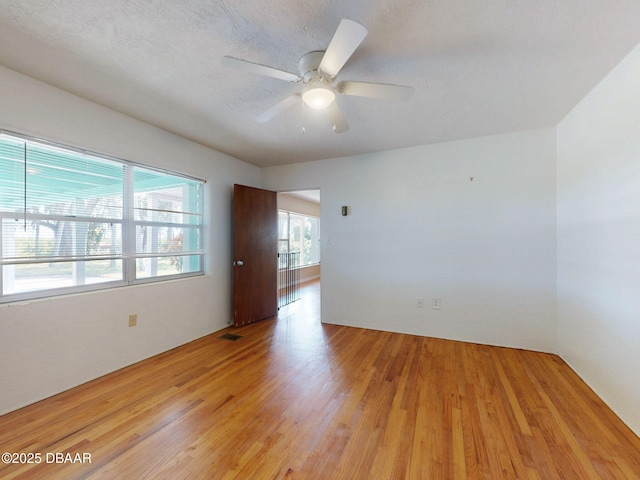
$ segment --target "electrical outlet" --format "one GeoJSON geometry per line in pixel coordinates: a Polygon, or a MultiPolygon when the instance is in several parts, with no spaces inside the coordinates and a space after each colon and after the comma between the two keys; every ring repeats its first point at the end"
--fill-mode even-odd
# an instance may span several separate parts
{"type": "Polygon", "coordinates": [[[129,327],[132,327],[137,326],[137,314],[133,314],[129,315],[129,327]]]}
{"type": "Polygon", "coordinates": [[[441,309],[441,298],[432,298],[432,309],[441,309]]]}
{"type": "Polygon", "coordinates": [[[418,298],[416,302],[416,307],[419,308],[423,308],[424,306],[424,299],[422,298],[418,298]]]}

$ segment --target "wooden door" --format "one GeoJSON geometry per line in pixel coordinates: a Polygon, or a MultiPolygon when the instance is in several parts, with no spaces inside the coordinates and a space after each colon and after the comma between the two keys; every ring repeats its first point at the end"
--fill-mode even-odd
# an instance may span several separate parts
{"type": "Polygon", "coordinates": [[[278,219],[277,208],[277,194],[274,192],[235,184],[234,189],[234,286],[233,294],[234,312],[234,325],[239,326],[276,316],[277,312],[277,253],[278,249],[277,238],[278,219]]]}

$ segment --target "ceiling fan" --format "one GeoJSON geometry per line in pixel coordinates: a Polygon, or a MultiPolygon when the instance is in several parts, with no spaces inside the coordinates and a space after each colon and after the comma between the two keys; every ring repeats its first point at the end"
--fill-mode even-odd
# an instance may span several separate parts
{"type": "Polygon", "coordinates": [[[267,66],[228,56],[222,57],[222,63],[241,70],[264,75],[291,82],[302,84],[302,90],[282,100],[258,116],[255,120],[261,123],[266,122],[297,103],[300,96],[305,105],[321,111],[333,105],[333,130],[338,134],[346,131],[350,128],[336,101],[336,94],[377,98],[391,100],[408,100],[413,92],[413,87],[387,84],[350,81],[336,81],[337,76],[344,65],[362,42],[368,33],[366,27],[350,19],[342,19],[326,51],[313,51],[304,55],[298,62],[298,75],[267,66]]]}

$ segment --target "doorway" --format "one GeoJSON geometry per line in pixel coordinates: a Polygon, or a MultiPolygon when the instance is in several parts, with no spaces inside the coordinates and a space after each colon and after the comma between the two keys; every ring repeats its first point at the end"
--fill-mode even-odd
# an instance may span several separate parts
{"type": "Polygon", "coordinates": [[[310,289],[303,288],[308,282],[316,282],[318,291],[321,273],[320,222],[320,189],[308,189],[283,192],[277,194],[278,218],[278,267],[279,271],[278,280],[278,296],[279,308],[297,301],[310,289]]]}

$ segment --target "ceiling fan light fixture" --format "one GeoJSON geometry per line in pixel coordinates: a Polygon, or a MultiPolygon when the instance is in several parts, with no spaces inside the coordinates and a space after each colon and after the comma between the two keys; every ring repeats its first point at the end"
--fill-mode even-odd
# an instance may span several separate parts
{"type": "Polygon", "coordinates": [[[320,110],[325,109],[333,103],[335,99],[335,93],[331,90],[325,87],[315,87],[307,90],[302,94],[302,98],[306,105],[314,109],[320,110]]]}

